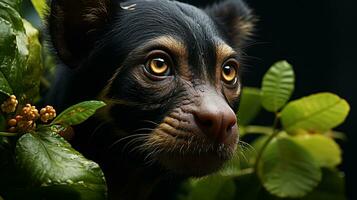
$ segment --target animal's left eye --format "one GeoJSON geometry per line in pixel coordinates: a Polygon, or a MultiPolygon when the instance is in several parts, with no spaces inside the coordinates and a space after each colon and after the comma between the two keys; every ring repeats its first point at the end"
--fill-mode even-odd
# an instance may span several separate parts
{"type": "Polygon", "coordinates": [[[238,62],[232,59],[230,59],[222,66],[222,70],[221,74],[223,82],[229,85],[234,85],[237,83],[238,79],[238,62]]]}
{"type": "Polygon", "coordinates": [[[150,59],[147,64],[147,66],[150,72],[151,72],[155,75],[166,75],[169,70],[169,67],[167,63],[164,58],[158,57],[156,58],[150,59]]]}
{"type": "Polygon", "coordinates": [[[154,51],[149,56],[145,64],[145,69],[151,76],[160,77],[165,77],[170,75],[171,73],[171,62],[172,64],[170,57],[165,52],[161,51],[154,51]]]}

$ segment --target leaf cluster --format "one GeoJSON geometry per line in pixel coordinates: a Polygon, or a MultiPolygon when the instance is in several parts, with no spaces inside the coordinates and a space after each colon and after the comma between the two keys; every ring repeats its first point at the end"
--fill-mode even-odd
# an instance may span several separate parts
{"type": "MultiPolygon", "coordinates": [[[[107,193],[107,188],[104,175],[98,164],[87,159],[73,148],[60,134],[70,127],[81,123],[94,114],[96,110],[104,106],[104,102],[96,101],[86,101],[73,106],[63,112],[50,124],[39,126],[35,129],[24,133],[6,133],[7,120],[13,118],[15,114],[0,112],[0,199],[91,199],[95,200],[106,199],[107,193]]],[[[0,99],[1,103],[11,95],[17,95],[19,102],[19,108],[28,103],[34,103],[39,97],[40,82],[44,66],[42,57],[43,51],[39,38],[39,31],[20,16],[19,11],[21,0],[0,0],[0,99]]],[[[44,3],[44,1],[37,1],[37,3],[44,3]]]]}
{"type": "Polygon", "coordinates": [[[319,93],[288,102],[294,90],[295,75],[292,67],[287,61],[281,61],[276,63],[268,70],[263,79],[261,88],[255,88],[245,87],[242,92],[240,108],[237,116],[240,127],[241,136],[243,140],[247,138],[251,140],[250,144],[241,141],[235,158],[221,171],[217,174],[200,180],[191,179],[184,187],[185,193],[178,197],[182,200],[205,199],[216,199],[269,200],[281,199],[320,200],[346,200],[344,189],[344,176],[342,172],[338,171],[337,167],[342,161],[342,152],[336,140],[342,133],[336,134],[333,129],[341,124],[346,118],[350,109],[348,103],[337,95],[330,93],[319,93]],[[273,113],[274,122],[271,127],[250,124],[262,109],[273,113]]]}

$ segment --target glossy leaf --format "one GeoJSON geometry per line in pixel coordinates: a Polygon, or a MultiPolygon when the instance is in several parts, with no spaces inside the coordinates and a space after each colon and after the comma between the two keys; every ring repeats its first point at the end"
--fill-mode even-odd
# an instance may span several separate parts
{"type": "Polygon", "coordinates": [[[294,85],[295,79],[294,72],[292,67],[287,61],[281,61],[274,64],[268,71],[265,75],[263,79],[262,86],[262,93],[261,98],[263,107],[267,110],[271,112],[276,112],[284,106],[291,96],[294,89],[294,85]]]}
{"type": "Polygon", "coordinates": [[[320,167],[324,167],[333,168],[342,163],[342,153],[340,148],[336,142],[332,139],[322,135],[318,135],[316,134],[314,135],[306,135],[294,137],[294,140],[302,146],[312,155],[319,165],[320,167]]]}
{"type": "Polygon", "coordinates": [[[283,198],[289,197],[292,198],[297,198],[302,197],[312,191],[319,183],[321,179],[321,171],[311,155],[306,150],[291,139],[287,138],[278,138],[270,144],[264,152],[258,167],[258,171],[259,177],[267,191],[276,196],[283,198]]]}
{"type": "Polygon", "coordinates": [[[241,125],[248,125],[256,116],[259,112],[261,108],[261,99],[260,101],[261,92],[260,90],[256,88],[244,87],[242,91],[242,93],[240,103],[239,110],[237,114],[238,119],[238,123],[241,125]]]}
{"type": "Polygon", "coordinates": [[[282,124],[285,130],[290,133],[298,133],[299,131],[318,132],[325,132],[341,124],[346,118],[349,112],[350,108],[348,104],[345,100],[341,98],[336,95],[329,93],[319,93],[290,102],[281,112],[281,118],[282,124]]]}
{"type": "MultiPolygon", "coordinates": [[[[9,96],[13,93],[12,90],[12,89],[7,81],[6,77],[5,77],[1,71],[0,72],[0,93],[5,94],[3,95],[9,96]]],[[[3,98],[1,99],[0,100],[0,104],[3,103],[1,102],[7,98],[3,98]]]]}
{"type": "Polygon", "coordinates": [[[38,31],[31,26],[30,24],[23,20],[18,11],[20,5],[20,1],[8,1],[0,0],[0,45],[1,49],[0,54],[0,82],[5,84],[1,86],[1,90],[8,95],[11,93],[16,95],[20,102],[29,102],[33,101],[34,97],[38,95],[40,78],[42,70],[41,50],[41,46],[38,40],[38,31]]]}
{"type": "Polygon", "coordinates": [[[23,21],[28,42],[27,47],[29,49],[29,53],[26,62],[26,67],[24,68],[21,87],[22,93],[26,95],[26,100],[32,102],[37,98],[39,94],[40,82],[40,78],[43,72],[42,55],[42,47],[39,41],[39,31],[33,27],[30,23],[24,20],[23,21]]]}
{"type": "Polygon", "coordinates": [[[93,115],[96,111],[98,109],[106,105],[104,102],[100,101],[85,101],[72,106],[64,111],[57,117],[55,119],[52,123],[53,124],[60,124],[66,126],[70,126],[79,124],[86,120],[93,115]]]}
{"type": "Polygon", "coordinates": [[[21,6],[22,0],[1,0],[0,2],[6,4],[11,7],[18,11],[19,11],[21,6]]]}
{"type": "Polygon", "coordinates": [[[71,147],[69,143],[62,138],[58,133],[61,130],[56,127],[52,127],[36,133],[29,133],[22,136],[19,140],[16,146],[16,159],[18,167],[25,176],[28,182],[34,189],[41,193],[43,198],[51,196],[61,197],[61,194],[66,194],[70,193],[78,197],[78,199],[98,200],[106,198],[106,185],[103,173],[97,164],[85,158],[71,147]]]}

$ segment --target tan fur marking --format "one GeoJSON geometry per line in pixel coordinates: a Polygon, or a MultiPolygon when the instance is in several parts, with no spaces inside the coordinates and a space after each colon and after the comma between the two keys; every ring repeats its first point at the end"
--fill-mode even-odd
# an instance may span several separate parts
{"type": "Polygon", "coordinates": [[[226,59],[232,55],[236,54],[236,52],[230,46],[223,42],[219,42],[216,46],[216,51],[217,65],[220,66],[224,63],[226,59]]]}
{"type": "MultiPolygon", "coordinates": [[[[216,83],[220,83],[221,81],[222,66],[223,64],[227,59],[228,58],[237,53],[235,50],[224,42],[222,41],[221,41],[217,43],[216,48],[216,56],[217,60],[216,73],[216,83]]],[[[226,93],[227,98],[230,100],[231,100],[240,94],[240,92],[241,90],[239,86],[236,91],[228,90],[226,93]]],[[[216,84],[216,88],[219,90],[221,89],[222,85],[223,84],[216,84]]]]}
{"type": "MultiPolygon", "coordinates": [[[[189,72],[188,63],[188,55],[186,46],[180,41],[172,37],[168,36],[163,36],[157,38],[150,41],[146,44],[143,46],[148,46],[152,45],[159,44],[165,47],[171,51],[178,59],[178,64],[179,72],[184,79],[186,79],[190,80],[191,76],[192,76],[190,70],[189,72]]],[[[106,86],[99,95],[101,99],[105,99],[106,95],[107,95],[109,90],[111,87],[112,83],[115,78],[120,72],[122,68],[120,67],[119,67],[111,78],[106,86]]],[[[130,57],[130,54],[127,56],[130,57]]],[[[142,48],[144,47],[140,47],[138,48],[142,48]]]]}
{"type": "Polygon", "coordinates": [[[221,42],[217,42],[219,43],[216,45],[216,80],[217,78],[216,83],[219,83],[221,79],[221,72],[223,63],[227,60],[227,58],[237,53],[231,47],[222,41],[221,42]]]}
{"type": "Polygon", "coordinates": [[[170,36],[163,36],[156,39],[155,39],[150,42],[160,44],[164,46],[172,52],[178,59],[178,67],[180,75],[185,79],[190,80],[192,76],[188,66],[188,51],[186,46],[180,41],[170,36]]]}

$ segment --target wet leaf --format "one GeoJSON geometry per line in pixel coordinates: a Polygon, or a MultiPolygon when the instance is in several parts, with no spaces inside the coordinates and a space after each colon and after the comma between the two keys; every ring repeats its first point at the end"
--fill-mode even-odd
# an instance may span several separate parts
{"type": "Polygon", "coordinates": [[[86,120],[93,115],[96,111],[98,109],[105,106],[106,105],[104,102],[100,101],[85,101],[72,106],[64,111],[57,117],[55,119],[51,124],[60,124],[66,126],[70,126],[79,124],[86,120]]]}
{"type": "Polygon", "coordinates": [[[66,141],[58,134],[60,130],[56,127],[52,127],[47,129],[42,129],[40,132],[24,134],[19,140],[16,146],[16,159],[18,167],[25,176],[29,184],[39,193],[41,193],[42,198],[54,197],[57,196],[57,200],[62,195],[71,194],[73,199],[89,199],[98,200],[106,198],[106,185],[104,175],[98,165],[92,161],[88,160],[72,148],[68,142],[66,141]]]}

